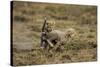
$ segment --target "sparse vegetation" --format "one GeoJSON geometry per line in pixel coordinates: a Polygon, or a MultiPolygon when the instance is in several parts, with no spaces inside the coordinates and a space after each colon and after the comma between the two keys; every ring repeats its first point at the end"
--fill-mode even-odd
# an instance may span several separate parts
{"type": "Polygon", "coordinates": [[[75,62],[79,62],[96,61],[97,59],[97,25],[96,27],[97,21],[97,7],[95,6],[90,6],[86,5],[82,6],[81,5],[77,5],[55,4],[35,3],[27,2],[15,1],[13,3],[13,36],[13,44],[12,44],[14,48],[12,48],[13,50],[13,65],[30,65],[45,64],[66,63],[75,62]],[[72,40],[68,41],[62,46],[59,49],[59,47],[55,50],[52,49],[49,53],[47,50],[44,50],[40,49],[40,41],[41,29],[44,22],[44,16],[47,16],[48,18],[48,22],[50,19],[50,21],[54,20],[55,22],[55,29],[60,30],[71,28],[75,29],[78,35],[77,34],[77,38],[73,38],[72,40]],[[31,46],[27,49],[26,51],[27,46],[31,46]],[[25,43],[25,47],[23,49],[23,46],[25,43]],[[18,46],[16,47],[15,45],[17,45],[18,46]],[[19,49],[20,48],[16,48],[19,47],[21,48],[19,49]],[[31,47],[32,46],[34,47],[31,47]]]}

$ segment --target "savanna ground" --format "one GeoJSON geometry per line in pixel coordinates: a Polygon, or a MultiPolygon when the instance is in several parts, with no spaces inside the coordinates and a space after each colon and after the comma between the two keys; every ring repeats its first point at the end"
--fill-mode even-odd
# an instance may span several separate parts
{"type": "Polygon", "coordinates": [[[86,5],[82,6],[78,5],[62,4],[52,4],[46,3],[48,4],[43,3],[39,3],[23,2],[14,1],[12,4],[13,4],[13,8],[12,6],[13,12],[13,18],[12,16],[13,24],[13,31],[12,29],[13,37],[13,44],[12,42],[13,48],[13,65],[33,65],[48,64],[52,64],[76,62],[80,62],[95,61],[97,60],[97,25],[97,7],[95,6],[90,6],[86,5]],[[41,29],[44,22],[44,16],[47,16],[48,18],[48,20],[55,21],[55,29],[61,30],[70,28],[74,28],[76,30],[77,34],[77,38],[74,39],[69,42],[66,42],[66,44],[64,44],[64,49],[60,51],[53,51],[53,53],[52,54],[48,52],[45,50],[40,49],[40,41],[41,29]]]}

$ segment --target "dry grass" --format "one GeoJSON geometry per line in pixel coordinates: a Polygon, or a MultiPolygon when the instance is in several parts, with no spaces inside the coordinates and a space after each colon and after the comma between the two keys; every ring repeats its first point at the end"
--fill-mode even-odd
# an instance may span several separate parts
{"type": "Polygon", "coordinates": [[[46,64],[64,63],[76,62],[80,62],[95,61],[97,60],[97,41],[96,43],[97,35],[97,31],[96,26],[97,22],[96,17],[96,11],[97,7],[95,6],[87,6],[73,5],[69,5],[63,4],[65,5],[53,4],[36,3],[24,2],[20,2],[17,1],[13,2],[13,39],[13,65],[29,65],[46,64]],[[41,29],[44,22],[44,16],[46,16],[50,19],[47,20],[53,20],[56,22],[55,29],[61,30],[69,28],[74,28],[76,31],[78,35],[77,34],[77,38],[75,38],[65,44],[64,43],[63,49],[51,50],[54,52],[49,52],[46,50],[44,50],[40,49],[40,39],[41,29]],[[21,48],[18,48],[19,47],[21,48]]]}

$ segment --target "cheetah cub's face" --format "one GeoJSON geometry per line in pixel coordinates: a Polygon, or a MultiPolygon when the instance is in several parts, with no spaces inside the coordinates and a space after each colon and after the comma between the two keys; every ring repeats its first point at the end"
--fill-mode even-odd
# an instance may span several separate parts
{"type": "Polygon", "coordinates": [[[46,25],[47,25],[47,31],[49,32],[53,30],[55,26],[55,22],[53,21],[48,21],[46,25]]]}

